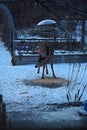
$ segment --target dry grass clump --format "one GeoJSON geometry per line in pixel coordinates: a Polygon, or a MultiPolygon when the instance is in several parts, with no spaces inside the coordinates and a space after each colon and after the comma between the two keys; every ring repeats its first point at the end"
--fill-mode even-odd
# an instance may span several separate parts
{"type": "Polygon", "coordinates": [[[37,85],[45,87],[50,87],[51,88],[58,87],[62,86],[68,82],[64,79],[62,78],[48,78],[48,77],[44,79],[40,79],[26,80],[24,81],[26,85],[37,85]]]}

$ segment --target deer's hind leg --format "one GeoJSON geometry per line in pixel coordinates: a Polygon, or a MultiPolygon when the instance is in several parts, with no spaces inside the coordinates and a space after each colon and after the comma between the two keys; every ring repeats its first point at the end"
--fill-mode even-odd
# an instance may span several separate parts
{"type": "Polygon", "coordinates": [[[45,65],[43,65],[42,77],[42,79],[44,79],[44,75],[45,65]]]}
{"type": "Polygon", "coordinates": [[[56,78],[55,73],[54,74],[53,62],[51,60],[50,66],[51,64],[52,73],[54,78],[56,78]]]}
{"type": "Polygon", "coordinates": [[[46,63],[45,67],[46,65],[46,74],[48,74],[48,68],[46,63]]]}

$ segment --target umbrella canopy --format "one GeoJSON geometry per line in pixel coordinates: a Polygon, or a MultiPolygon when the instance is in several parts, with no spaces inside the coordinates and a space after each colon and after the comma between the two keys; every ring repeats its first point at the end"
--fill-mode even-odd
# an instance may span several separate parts
{"type": "Polygon", "coordinates": [[[47,20],[43,20],[38,23],[36,27],[37,34],[43,37],[52,38],[53,37],[54,39],[54,35],[58,34],[57,33],[57,30],[55,28],[56,26],[54,25],[57,25],[57,22],[53,20],[49,19],[45,19],[47,20]]]}
{"type": "Polygon", "coordinates": [[[56,21],[50,19],[44,20],[43,20],[36,25],[45,26],[43,25],[47,26],[45,25],[51,25],[56,24],[56,21]]]}

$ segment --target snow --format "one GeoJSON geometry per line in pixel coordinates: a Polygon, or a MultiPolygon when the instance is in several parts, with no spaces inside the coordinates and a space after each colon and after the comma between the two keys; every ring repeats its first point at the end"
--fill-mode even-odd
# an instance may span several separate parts
{"type": "Polygon", "coordinates": [[[55,50],[54,55],[78,55],[79,54],[80,55],[87,54],[87,52],[85,50],[84,52],[80,51],[72,51],[60,50],[55,50]]]}
{"type": "Polygon", "coordinates": [[[29,42],[29,39],[31,42],[31,39],[33,43],[33,39],[35,43],[35,40],[42,39],[44,38],[37,35],[35,36],[31,36],[30,34],[26,33],[24,34],[23,32],[23,34],[19,32],[17,37],[18,39],[14,41],[17,42],[21,42],[21,39],[24,39],[24,41],[29,42]],[[28,39],[28,40],[27,41],[27,39],[28,39]]]}
{"type": "MultiPolygon", "coordinates": [[[[58,88],[49,88],[40,86],[26,85],[24,82],[24,80],[38,79],[41,78],[41,73],[39,74],[37,74],[37,69],[35,68],[35,64],[23,65],[16,66],[12,66],[11,61],[11,56],[8,50],[4,47],[4,44],[1,40],[0,42],[0,94],[4,95],[3,96],[3,99],[6,104],[6,108],[7,112],[18,111],[27,111],[30,109],[34,110],[33,109],[38,107],[38,106],[42,108],[48,103],[50,104],[55,103],[63,103],[67,102],[66,93],[68,88],[65,85],[58,88]]],[[[72,81],[71,86],[72,86],[71,90],[72,96],[72,100],[73,100],[76,88],[75,90],[75,85],[77,89],[78,88],[82,89],[84,85],[87,85],[87,63],[76,64],[74,67],[73,64],[69,64],[61,63],[59,64],[54,64],[54,66],[55,72],[57,77],[61,77],[66,79],[66,80],[70,78],[72,81]],[[76,72],[79,71],[78,75],[77,76],[76,72]],[[74,82],[76,78],[77,78],[77,82],[74,82]],[[74,73],[73,74],[73,76],[68,74],[74,73]],[[68,72],[71,71],[71,73],[68,72]]],[[[62,111],[59,110],[60,116],[61,114],[61,118],[64,118],[64,116],[62,116],[65,112],[65,118],[69,119],[72,116],[73,119],[79,120],[81,118],[76,114],[78,110],[83,110],[83,106],[81,107],[74,107],[66,108],[62,109],[62,111]]],[[[83,101],[87,100],[87,88],[86,88],[83,95],[81,99],[81,101],[83,101]]],[[[49,68],[49,72],[50,72],[48,76],[51,77],[52,73],[51,72],[50,66],[48,64],[49,68]]]]}
{"type": "Polygon", "coordinates": [[[56,21],[49,19],[45,19],[47,20],[43,20],[36,25],[45,25],[56,24],[56,21]]]}

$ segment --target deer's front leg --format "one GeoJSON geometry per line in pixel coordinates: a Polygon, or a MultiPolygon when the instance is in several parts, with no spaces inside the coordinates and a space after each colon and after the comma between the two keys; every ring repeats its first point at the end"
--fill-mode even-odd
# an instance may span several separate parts
{"type": "Polygon", "coordinates": [[[38,69],[37,73],[41,72],[40,71],[40,67],[38,67],[38,69]]]}
{"type": "Polygon", "coordinates": [[[42,78],[43,79],[44,79],[44,75],[45,65],[43,67],[42,78]]]}

